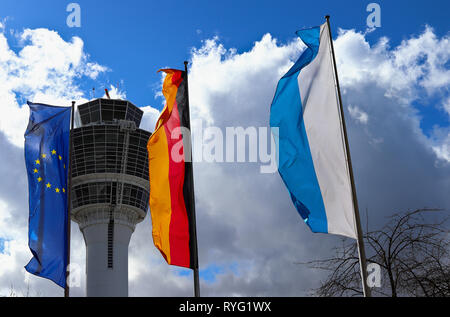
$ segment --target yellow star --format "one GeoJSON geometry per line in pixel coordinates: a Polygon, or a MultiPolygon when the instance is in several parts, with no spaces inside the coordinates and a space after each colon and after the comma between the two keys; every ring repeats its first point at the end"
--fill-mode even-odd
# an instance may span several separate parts
{"type": "Polygon", "coordinates": [[[51,153],[53,155],[55,155],[56,154],[56,150],[52,150],[51,153]]]}
{"type": "Polygon", "coordinates": [[[58,189],[57,187],[55,190],[56,193],[59,193],[60,191],[59,187],[58,189]]]}
{"type": "Polygon", "coordinates": [[[49,183],[47,183],[46,187],[49,188],[51,188],[51,184],[49,183]]]}
{"type": "Polygon", "coordinates": [[[35,173],[38,173],[38,170],[36,168],[32,171],[35,173]]]}
{"type": "Polygon", "coordinates": [[[63,193],[65,193],[65,189],[63,187],[62,189],[63,193]]]}
{"type": "Polygon", "coordinates": [[[40,178],[39,176],[37,180],[39,181],[37,182],[39,182],[43,181],[42,180],[41,176],[40,178]]]}
{"type": "Polygon", "coordinates": [[[42,154],[42,158],[46,158],[46,154],[42,154]]]}
{"type": "Polygon", "coordinates": [[[39,165],[40,164],[40,160],[38,159],[34,162],[39,165]]]}
{"type": "Polygon", "coordinates": [[[59,160],[62,160],[62,157],[60,155],[58,156],[59,160]]]}
{"type": "Polygon", "coordinates": [[[65,164],[63,164],[64,170],[66,168],[65,164]]]}

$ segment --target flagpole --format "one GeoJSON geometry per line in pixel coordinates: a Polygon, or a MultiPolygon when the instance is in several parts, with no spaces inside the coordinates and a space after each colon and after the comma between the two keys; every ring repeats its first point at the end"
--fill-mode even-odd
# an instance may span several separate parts
{"type": "Polygon", "coordinates": [[[357,235],[357,241],[359,257],[361,275],[363,288],[363,293],[365,297],[371,297],[371,292],[368,286],[367,281],[367,268],[365,251],[363,238],[363,234],[361,224],[358,204],[355,185],[351,158],[348,140],[346,127],[343,108],[341,95],[336,62],[333,42],[329,19],[331,19],[329,15],[325,16],[327,23],[330,40],[336,83],[339,101],[339,106],[345,144],[346,153],[349,170],[351,184],[353,204],[354,206],[354,213],[356,225],[357,235]]]}
{"type": "Polygon", "coordinates": [[[72,172],[72,140],[74,123],[75,101],[72,101],[71,112],[71,122],[69,136],[69,158],[68,175],[67,198],[67,247],[67,264],[65,276],[66,280],[65,281],[64,297],[70,297],[70,290],[68,281],[70,264],[70,255],[71,221],[71,206],[72,172]]]}
{"type": "MultiPolygon", "coordinates": [[[[193,223],[193,237],[194,244],[193,248],[194,264],[193,272],[194,284],[194,293],[195,297],[200,297],[199,271],[198,258],[198,247],[197,243],[196,222],[195,204],[194,183],[193,171],[192,152],[192,137],[190,136],[191,140],[190,143],[191,149],[190,154],[191,152],[191,158],[190,162],[185,162],[192,165],[190,170],[192,182],[192,196],[190,200],[191,202],[191,207],[193,223]]],[[[186,78],[186,90],[187,104],[188,112],[187,110],[189,126],[188,128],[191,129],[190,124],[190,112],[189,103],[188,80],[188,72],[187,68],[188,62],[184,61],[185,70],[186,78]]]]}

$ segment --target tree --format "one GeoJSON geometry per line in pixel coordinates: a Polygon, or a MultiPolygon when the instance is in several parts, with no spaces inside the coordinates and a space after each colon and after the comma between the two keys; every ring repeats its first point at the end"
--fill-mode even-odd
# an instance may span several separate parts
{"type": "MultiPolygon", "coordinates": [[[[427,221],[423,214],[436,211],[436,209],[419,209],[403,213],[394,214],[382,229],[368,232],[364,236],[368,263],[378,264],[381,269],[381,287],[372,289],[372,296],[414,296],[437,297],[450,296],[450,264],[449,233],[447,225],[448,217],[434,222],[427,221]]],[[[303,263],[313,268],[329,271],[329,275],[319,288],[312,290],[314,296],[362,296],[362,291],[357,244],[355,240],[342,240],[342,245],[334,249],[336,255],[331,258],[303,263]]]]}

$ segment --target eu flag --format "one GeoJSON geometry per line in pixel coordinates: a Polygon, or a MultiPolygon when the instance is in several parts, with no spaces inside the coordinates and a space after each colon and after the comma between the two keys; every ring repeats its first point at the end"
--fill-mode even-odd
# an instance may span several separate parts
{"type": "Polygon", "coordinates": [[[30,110],[29,123],[25,135],[25,159],[28,177],[29,189],[29,248],[34,256],[24,268],[30,273],[47,278],[64,288],[66,284],[65,274],[67,265],[67,221],[68,217],[67,198],[67,175],[69,156],[69,142],[71,107],[59,107],[41,104],[28,103],[30,110]]]}

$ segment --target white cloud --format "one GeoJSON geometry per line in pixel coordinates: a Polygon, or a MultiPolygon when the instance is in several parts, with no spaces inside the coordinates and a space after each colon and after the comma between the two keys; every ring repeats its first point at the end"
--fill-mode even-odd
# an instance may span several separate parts
{"type": "Polygon", "coordinates": [[[205,41],[200,49],[193,49],[190,73],[190,95],[194,103],[192,109],[194,118],[200,117],[211,125],[215,123],[211,113],[220,111],[228,117],[237,118],[230,108],[240,104],[238,110],[243,111],[247,114],[246,109],[250,109],[255,106],[254,101],[260,99],[261,92],[268,95],[272,94],[275,90],[274,84],[278,79],[292,64],[292,60],[304,46],[297,40],[287,45],[277,45],[277,41],[270,34],[266,34],[260,41],[256,42],[250,51],[239,54],[233,49],[227,49],[219,42],[217,37],[205,41]],[[236,97],[239,93],[246,93],[239,99],[227,100],[229,104],[218,103],[219,98],[236,97]],[[261,86],[269,88],[263,92],[261,86]],[[215,99],[212,97],[220,97],[215,99]]]}
{"type": "Polygon", "coordinates": [[[424,32],[420,36],[403,41],[402,43],[394,52],[395,59],[394,64],[398,70],[402,69],[404,73],[412,81],[416,81],[430,92],[449,86],[450,82],[450,70],[446,65],[450,57],[450,38],[447,36],[441,39],[437,38],[431,27],[427,26],[424,32]]]}
{"type": "Polygon", "coordinates": [[[368,114],[360,109],[356,106],[348,106],[349,113],[352,118],[363,124],[367,124],[368,120],[368,114]]]}
{"type": "Polygon", "coordinates": [[[0,33],[0,97],[2,101],[0,108],[0,129],[12,143],[18,146],[23,146],[23,134],[27,125],[29,112],[24,99],[18,99],[18,96],[36,102],[70,106],[71,100],[86,101],[83,97],[83,93],[75,81],[85,76],[95,80],[99,73],[107,71],[106,67],[88,61],[88,57],[83,48],[83,42],[79,37],[74,37],[68,42],[61,38],[57,32],[41,28],[39,29],[25,29],[20,35],[19,39],[22,47],[17,54],[10,49],[5,33],[0,33]]]}
{"type": "Polygon", "coordinates": [[[351,30],[339,30],[339,36],[335,42],[340,82],[344,87],[371,81],[384,88],[388,96],[395,95],[399,100],[407,103],[417,97],[419,87],[425,88],[427,93],[431,94],[437,91],[447,89],[450,83],[450,70],[445,66],[450,56],[450,39],[448,35],[438,40],[432,28],[427,26],[424,32],[418,36],[405,40],[397,47],[391,49],[388,38],[382,37],[376,45],[372,46],[365,39],[364,34],[351,30]]]}
{"type": "Polygon", "coordinates": [[[151,106],[146,106],[144,107],[140,107],[140,109],[144,111],[144,113],[141,121],[140,128],[148,131],[153,132],[160,114],[160,111],[155,108],[151,106]]]}
{"type": "Polygon", "coordinates": [[[445,143],[440,146],[434,146],[433,149],[439,158],[447,161],[450,162],[450,133],[445,140],[445,143]]]}
{"type": "Polygon", "coordinates": [[[435,126],[432,133],[432,137],[431,141],[432,143],[432,147],[438,158],[449,165],[450,159],[450,126],[444,127],[443,128],[435,126]]]}
{"type": "MultiPolygon", "coordinates": [[[[111,99],[119,99],[126,100],[126,93],[125,91],[121,91],[118,87],[111,85],[110,86],[109,90],[108,88],[108,93],[111,99]]],[[[104,94],[102,98],[107,98],[106,93],[106,91],[104,91],[104,94]]]]}
{"type": "MultiPolygon", "coordinates": [[[[439,159],[447,160],[446,150],[448,141],[446,137],[433,135],[429,137],[425,136],[420,127],[421,118],[417,114],[417,109],[412,106],[413,102],[418,100],[422,102],[429,97],[441,96],[443,107],[447,111],[449,101],[448,90],[450,83],[450,71],[447,66],[450,56],[450,39],[448,35],[438,40],[432,28],[427,26],[422,34],[403,41],[398,47],[391,48],[387,38],[381,38],[376,45],[371,46],[362,34],[353,30],[339,30],[339,36],[335,42],[339,77],[344,94],[349,87],[353,87],[372,85],[372,88],[367,87],[367,95],[370,96],[370,89],[381,89],[388,100],[395,101],[392,107],[401,108],[403,116],[409,116],[411,121],[415,123],[415,131],[430,150],[434,150],[439,159]]],[[[358,117],[360,121],[365,121],[367,115],[373,111],[375,105],[374,106],[368,96],[358,104],[358,109],[349,107],[350,116],[358,117]]],[[[390,109],[383,115],[389,115],[389,111],[398,111],[398,109],[390,109]]],[[[426,106],[437,106],[433,104],[426,106]]]]}

